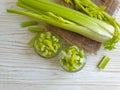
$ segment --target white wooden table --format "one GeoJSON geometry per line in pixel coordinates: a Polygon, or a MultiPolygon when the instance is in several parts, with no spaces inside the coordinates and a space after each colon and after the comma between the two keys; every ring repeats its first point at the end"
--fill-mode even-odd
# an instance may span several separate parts
{"type": "MultiPolygon", "coordinates": [[[[27,44],[29,40],[33,35],[33,34],[27,31],[27,28],[21,28],[19,24],[23,21],[29,20],[30,19],[25,17],[13,14],[6,13],[6,9],[10,6],[10,2],[16,1],[14,0],[0,0],[0,90],[89,90],[87,89],[94,90],[120,90],[120,43],[118,43],[115,50],[111,51],[105,51],[102,49],[99,51],[97,55],[88,55],[88,58],[87,63],[83,70],[79,72],[75,73],[70,73],[66,72],[60,67],[57,59],[51,59],[47,60],[42,58],[37,55],[31,47],[27,44]],[[104,71],[100,71],[100,70],[96,68],[96,66],[101,58],[104,54],[109,56],[110,58],[111,56],[111,60],[107,67],[106,67],[104,71]]],[[[116,13],[116,19],[120,21],[120,17],[117,17],[120,13],[116,13]]]]}

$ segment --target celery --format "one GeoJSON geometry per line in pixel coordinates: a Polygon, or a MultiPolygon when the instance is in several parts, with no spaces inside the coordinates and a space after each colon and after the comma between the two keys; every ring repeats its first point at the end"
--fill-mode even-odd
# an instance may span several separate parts
{"type": "Polygon", "coordinates": [[[66,48],[67,49],[62,50],[60,57],[60,64],[63,68],[64,69],[70,72],[74,72],[80,70],[82,67],[83,69],[83,67],[85,64],[86,60],[85,55],[82,49],[78,49],[80,48],[76,46],[70,46],[66,48]],[[82,50],[82,55],[81,53],[82,50]]]}
{"type": "Polygon", "coordinates": [[[26,22],[22,22],[21,25],[22,27],[33,26],[31,25],[35,25],[39,24],[35,21],[28,21],[26,22]]]}
{"type": "MultiPolygon", "coordinates": [[[[102,24],[100,23],[100,25],[96,24],[97,23],[92,21],[96,19],[92,18],[91,18],[81,13],[75,11],[71,9],[67,8],[61,6],[45,0],[27,0],[29,1],[25,0],[19,0],[19,2],[24,4],[35,9],[44,11],[49,12],[51,12],[57,15],[67,19],[74,22],[87,28],[91,29],[95,32],[102,34],[106,33],[106,31],[102,29],[103,28],[99,26],[102,24]],[[44,8],[45,7],[47,8],[44,8]],[[65,13],[62,13],[63,12],[65,13]]],[[[104,28],[105,26],[103,24],[102,25],[104,28]]],[[[107,26],[109,26],[108,24],[107,26]]]]}
{"type": "Polygon", "coordinates": [[[103,69],[105,68],[110,60],[110,58],[106,56],[103,56],[98,65],[98,68],[103,69]]]}
{"type": "Polygon", "coordinates": [[[45,15],[40,15],[28,12],[26,12],[19,10],[14,10],[8,9],[7,11],[12,13],[16,13],[19,14],[24,15],[35,18],[39,20],[41,20],[55,26],[65,29],[70,31],[75,32],[79,34],[81,34],[89,38],[97,41],[102,42],[106,41],[111,38],[111,36],[107,36],[110,34],[106,35],[102,35],[94,32],[91,32],[89,29],[82,26],[80,26],[76,24],[71,22],[69,23],[61,23],[61,21],[55,19],[45,15]]]}
{"type": "MultiPolygon", "coordinates": [[[[112,50],[117,42],[120,40],[120,32],[119,31],[120,23],[119,23],[111,16],[105,12],[105,7],[103,6],[99,7],[90,0],[64,0],[66,3],[71,4],[76,6],[76,10],[78,10],[82,12],[91,17],[98,18],[96,19],[102,20],[110,24],[114,27],[114,34],[112,38],[113,39],[111,39],[104,43],[104,47],[110,50],[112,50]]],[[[109,31],[109,28],[108,29],[109,31]]]]}
{"type": "Polygon", "coordinates": [[[57,54],[61,47],[60,39],[55,35],[53,33],[46,31],[48,32],[45,32],[41,33],[37,39],[35,39],[34,48],[37,53],[42,56],[48,58],[55,56],[57,54]]]}
{"type": "Polygon", "coordinates": [[[37,11],[37,10],[25,5],[19,2],[17,2],[16,5],[22,8],[27,9],[34,12],[38,14],[42,14],[44,12],[42,11],[37,11]]]}
{"type": "Polygon", "coordinates": [[[107,49],[114,48],[115,44],[116,43],[120,40],[119,39],[117,36],[116,38],[112,39],[113,36],[115,36],[119,35],[119,32],[114,33],[114,30],[118,31],[111,25],[102,21],[96,19],[88,16],[76,11],[62,6],[46,0],[18,0],[18,4],[17,5],[22,7],[30,11],[26,12],[28,11],[17,10],[13,10],[9,9],[7,10],[8,12],[20,14],[28,16],[45,22],[52,25],[74,32],[75,32],[82,35],[99,42],[106,42],[105,47],[107,49]],[[112,41],[108,42],[107,41],[111,40],[112,41]],[[33,12],[30,12],[31,11],[33,12]],[[117,41],[116,39],[117,38],[117,41]]]}
{"type": "Polygon", "coordinates": [[[32,32],[43,32],[45,30],[38,27],[29,27],[28,30],[32,32]]]}

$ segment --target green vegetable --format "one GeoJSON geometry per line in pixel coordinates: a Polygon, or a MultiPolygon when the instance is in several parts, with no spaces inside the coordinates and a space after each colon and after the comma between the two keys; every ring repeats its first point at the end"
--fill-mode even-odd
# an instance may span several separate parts
{"type": "Polygon", "coordinates": [[[75,9],[88,15],[91,17],[97,18],[98,19],[103,20],[104,16],[102,13],[103,13],[106,7],[103,6],[99,7],[92,2],[91,0],[64,0],[66,3],[71,4],[75,6],[75,9]]]}
{"type": "Polygon", "coordinates": [[[28,30],[32,32],[43,32],[45,30],[38,27],[29,27],[28,30]]]}
{"type": "Polygon", "coordinates": [[[67,47],[64,51],[63,49],[60,56],[60,63],[63,68],[68,71],[71,72],[77,71],[81,69],[84,65],[86,61],[85,55],[83,50],[78,48],[77,46],[71,46],[67,47]]]}
{"type": "MultiPolygon", "coordinates": [[[[71,4],[72,2],[72,6],[73,4],[76,8],[76,10],[77,10],[84,13],[85,14],[91,17],[93,17],[104,21],[108,23],[112,24],[113,21],[112,21],[114,18],[105,12],[106,7],[104,6],[98,6],[93,2],[90,0],[64,0],[66,3],[71,4]]],[[[119,27],[120,25],[116,20],[115,22],[119,27]]]]}
{"type": "Polygon", "coordinates": [[[101,60],[98,65],[99,70],[100,69],[104,69],[107,65],[110,60],[110,58],[106,56],[103,56],[101,60]]]}
{"type": "Polygon", "coordinates": [[[32,26],[33,25],[37,25],[39,23],[35,21],[28,21],[26,22],[22,22],[21,25],[23,27],[32,26]]]}
{"type": "Polygon", "coordinates": [[[42,56],[45,57],[49,58],[55,56],[57,54],[61,47],[61,45],[60,41],[58,37],[52,33],[47,31],[48,32],[45,32],[41,33],[37,39],[35,40],[34,47],[36,52],[42,56]]]}
{"type": "Polygon", "coordinates": [[[28,10],[33,11],[31,12],[27,11],[17,10],[8,9],[7,11],[13,13],[15,13],[28,16],[36,19],[41,20],[49,24],[65,29],[70,31],[75,32],[82,35],[94,40],[104,43],[106,49],[110,49],[110,50],[114,48],[115,44],[119,41],[120,38],[117,36],[119,36],[119,32],[117,30],[118,27],[114,28],[114,26],[97,19],[93,18],[81,13],[76,11],[62,6],[46,0],[18,0],[17,5],[22,7],[28,10]]]}
{"type": "Polygon", "coordinates": [[[111,24],[114,28],[114,34],[112,38],[113,39],[111,39],[104,43],[104,47],[110,50],[112,50],[114,47],[116,42],[118,42],[120,38],[119,27],[120,27],[120,23],[119,23],[111,16],[105,12],[105,8],[107,8],[103,6],[99,7],[94,3],[90,0],[63,0],[67,3],[73,5],[76,7],[76,10],[80,11],[91,17],[104,21],[107,23],[111,24]]]}

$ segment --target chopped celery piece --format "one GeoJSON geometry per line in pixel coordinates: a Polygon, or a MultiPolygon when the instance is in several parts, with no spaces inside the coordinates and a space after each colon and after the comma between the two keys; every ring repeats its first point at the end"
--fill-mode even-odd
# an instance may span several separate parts
{"type": "Polygon", "coordinates": [[[103,56],[99,63],[97,67],[100,69],[105,69],[105,68],[110,60],[110,58],[106,56],[103,56]]]}
{"type": "Polygon", "coordinates": [[[22,22],[21,25],[23,27],[32,26],[33,25],[37,25],[39,23],[35,21],[28,21],[26,22],[22,22]]]}
{"type": "Polygon", "coordinates": [[[32,32],[43,32],[44,30],[44,29],[37,27],[29,27],[28,30],[32,32]]]}

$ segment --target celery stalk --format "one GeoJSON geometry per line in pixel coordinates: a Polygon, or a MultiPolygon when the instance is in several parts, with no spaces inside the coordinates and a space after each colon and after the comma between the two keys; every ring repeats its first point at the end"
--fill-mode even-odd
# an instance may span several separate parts
{"type": "Polygon", "coordinates": [[[110,39],[111,37],[104,35],[99,34],[94,32],[90,33],[92,32],[87,28],[83,27],[73,23],[74,24],[70,23],[64,23],[57,21],[53,18],[50,17],[46,15],[40,15],[28,12],[26,12],[19,10],[13,10],[9,9],[6,11],[13,13],[15,13],[25,15],[36,19],[41,20],[52,25],[65,29],[70,31],[75,32],[79,34],[81,34],[91,39],[101,42],[103,42],[110,39]],[[96,37],[98,38],[95,38],[96,37]]]}
{"type": "Polygon", "coordinates": [[[37,27],[29,27],[28,30],[32,32],[43,32],[44,30],[44,29],[37,27]]]}
{"type": "Polygon", "coordinates": [[[27,9],[34,12],[38,14],[42,14],[44,12],[42,11],[37,11],[37,10],[25,5],[19,2],[16,2],[16,5],[25,9],[27,9]]]}
{"type": "Polygon", "coordinates": [[[25,21],[27,22],[22,22],[21,25],[23,27],[32,26],[33,25],[37,25],[39,23],[35,21],[25,21]]]}

